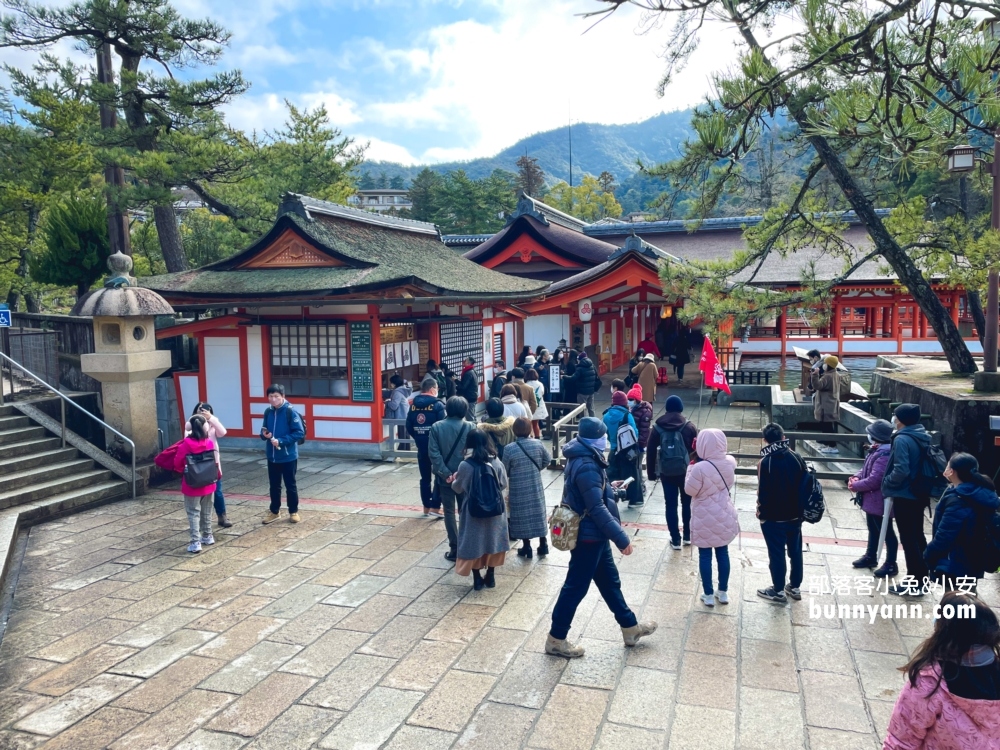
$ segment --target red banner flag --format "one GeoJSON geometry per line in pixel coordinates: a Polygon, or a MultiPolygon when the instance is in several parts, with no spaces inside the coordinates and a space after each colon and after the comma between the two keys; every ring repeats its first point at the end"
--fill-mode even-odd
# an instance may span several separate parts
{"type": "Polygon", "coordinates": [[[722,368],[709,337],[707,335],[704,339],[704,343],[699,366],[699,370],[704,373],[704,381],[705,385],[711,388],[717,388],[731,395],[731,390],[726,378],[725,373],[722,368]]]}

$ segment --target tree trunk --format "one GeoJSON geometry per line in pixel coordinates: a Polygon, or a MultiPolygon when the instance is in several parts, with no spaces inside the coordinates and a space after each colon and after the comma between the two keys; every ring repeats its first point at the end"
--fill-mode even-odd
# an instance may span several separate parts
{"type": "Polygon", "coordinates": [[[175,213],[172,205],[158,205],[153,208],[155,223],[163,257],[168,272],[172,273],[187,270],[188,266],[175,213]]]}
{"type": "MultiPolygon", "coordinates": [[[[125,186],[124,172],[121,166],[109,164],[104,168],[108,207],[108,224],[110,249],[112,254],[120,252],[131,257],[131,250],[128,217],[126,210],[121,206],[122,196],[125,186]]],[[[97,50],[97,78],[102,84],[113,85],[114,78],[110,44],[105,43],[97,50]]],[[[117,113],[114,107],[107,103],[101,103],[99,107],[101,128],[113,130],[117,127],[117,113]]]]}
{"type": "Polygon", "coordinates": [[[970,312],[973,318],[980,344],[984,344],[984,333],[986,326],[986,322],[985,315],[979,291],[969,291],[967,294],[967,299],[970,312]]]}
{"type": "MultiPolygon", "coordinates": [[[[933,328],[953,373],[975,373],[978,368],[965,342],[950,315],[917,266],[890,234],[867,197],[836,151],[824,136],[808,136],[809,141],[863,224],[879,252],[894,270],[901,283],[906,286],[933,328]]],[[[772,64],[745,21],[729,6],[730,12],[744,39],[768,64],[772,64]]],[[[789,113],[803,131],[807,131],[809,124],[803,105],[792,97],[788,106],[789,113]]]]}
{"type": "Polygon", "coordinates": [[[14,272],[20,283],[12,283],[7,298],[7,305],[13,311],[17,311],[19,307],[20,296],[23,293],[28,313],[40,313],[40,307],[38,298],[29,288],[29,267],[30,249],[36,234],[40,216],[40,212],[34,205],[28,209],[27,232],[26,242],[20,251],[17,267],[14,272]]]}

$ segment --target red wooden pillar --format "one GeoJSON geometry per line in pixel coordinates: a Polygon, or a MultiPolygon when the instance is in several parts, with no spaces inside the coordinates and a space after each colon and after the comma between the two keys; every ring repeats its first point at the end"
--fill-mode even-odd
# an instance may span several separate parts
{"type": "Polygon", "coordinates": [[[920,334],[920,318],[922,314],[919,307],[914,300],[913,309],[913,314],[911,328],[911,338],[918,339],[920,334]]]}
{"type": "MultiPolygon", "coordinates": [[[[920,321],[919,330],[920,338],[927,338],[927,320],[925,315],[920,311],[919,320],[920,321]]],[[[919,311],[919,307],[915,308],[919,311]]]]}
{"type": "Polygon", "coordinates": [[[784,356],[787,351],[787,307],[782,307],[779,315],[778,315],[776,323],[778,331],[777,331],[780,342],[782,356],[784,356]]]}
{"type": "Polygon", "coordinates": [[[902,326],[900,322],[900,301],[897,294],[894,298],[894,303],[891,309],[891,331],[897,342],[897,353],[902,353],[902,326]]]}
{"type": "Polygon", "coordinates": [[[957,290],[952,292],[950,310],[953,323],[958,327],[959,321],[959,302],[960,296],[957,290]]]}
{"type": "Polygon", "coordinates": [[[894,331],[892,321],[892,316],[894,312],[894,307],[888,306],[882,308],[882,334],[883,338],[890,338],[894,336],[894,331]]]}
{"type": "Polygon", "coordinates": [[[871,336],[874,329],[875,322],[874,319],[875,308],[868,306],[865,309],[865,320],[863,333],[863,337],[867,338],[871,336]]]}
{"type": "Polygon", "coordinates": [[[837,352],[839,357],[843,349],[843,336],[842,313],[842,309],[839,303],[835,302],[833,306],[833,312],[831,320],[830,336],[837,339],[837,352]]]}

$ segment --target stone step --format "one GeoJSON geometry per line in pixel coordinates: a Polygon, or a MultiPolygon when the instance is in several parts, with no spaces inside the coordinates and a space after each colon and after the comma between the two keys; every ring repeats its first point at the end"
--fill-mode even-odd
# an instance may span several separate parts
{"type": "Polygon", "coordinates": [[[9,416],[15,414],[15,411],[12,406],[8,405],[0,405],[0,417],[4,417],[9,416]]]}
{"type": "MultiPolygon", "coordinates": [[[[39,466],[72,460],[78,456],[77,449],[68,446],[64,448],[58,447],[50,450],[29,451],[22,455],[17,455],[4,458],[0,458],[0,476],[5,476],[9,473],[21,472],[39,466]]],[[[56,440],[57,446],[60,441],[56,440]]]]}
{"type": "Polygon", "coordinates": [[[3,473],[0,477],[0,493],[10,492],[17,489],[41,482],[45,482],[87,471],[94,468],[93,460],[86,458],[74,458],[66,461],[46,464],[11,473],[3,473]]]}
{"type": "Polygon", "coordinates": [[[38,426],[30,426],[28,427],[16,428],[8,430],[0,430],[0,446],[8,444],[26,441],[43,437],[46,433],[45,428],[38,426]]]}
{"type": "Polygon", "coordinates": [[[34,455],[39,452],[52,450],[61,447],[61,439],[52,437],[43,437],[19,442],[0,445],[0,462],[18,456],[30,454],[34,455]]]}
{"type": "Polygon", "coordinates": [[[12,414],[8,416],[0,416],[0,431],[5,431],[20,428],[32,426],[30,418],[17,414],[12,414]]]}
{"type": "Polygon", "coordinates": [[[48,481],[39,482],[7,492],[0,493],[0,509],[33,502],[106,482],[112,475],[111,471],[97,469],[78,473],[48,481]]]}

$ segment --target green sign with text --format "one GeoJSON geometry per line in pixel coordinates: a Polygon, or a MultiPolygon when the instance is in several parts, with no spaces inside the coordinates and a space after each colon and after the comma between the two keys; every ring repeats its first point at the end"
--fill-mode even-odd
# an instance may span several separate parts
{"type": "Polygon", "coordinates": [[[350,322],[350,329],[352,401],[374,402],[373,356],[371,324],[367,322],[350,322]]]}

